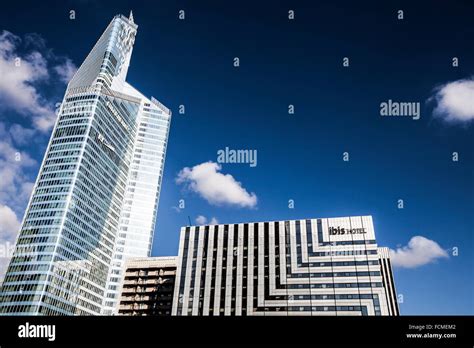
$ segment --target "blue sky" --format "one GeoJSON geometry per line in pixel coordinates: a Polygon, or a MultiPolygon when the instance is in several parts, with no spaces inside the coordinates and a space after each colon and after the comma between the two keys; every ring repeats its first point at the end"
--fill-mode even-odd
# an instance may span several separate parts
{"type": "MultiPolygon", "coordinates": [[[[24,73],[31,78],[20,86],[39,98],[34,103],[13,98],[15,83],[0,83],[0,163],[7,170],[9,154],[21,151],[23,158],[8,174],[14,173],[8,188],[0,187],[0,207],[7,206],[20,220],[48,140],[50,120],[48,113],[62,98],[71,68],[80,64],[114,15],[132,10],[139,27],[127,80],[147,96],[154,96],[173,111],[173,116],[160,201],[153,255],[173,255],[177,253],[179,228],[200,215],[224,223],[360,215],[373,215],[379,245],[402,250],[394,276],[398,292],[403,295],[402,314],[474,314],[474,243],[473,238],[474,178],[472,77],[474,73],[474,58],[472,17],[474,8],[457,1],[435,4],[402,2],[378,4],[363,2],[313,5],[309,2],[261,2],[242,1],[234,4],[206,1],[113,2],[70,1],[61,5],[36,7],[33,3],[6,3],[0,14],[0,28],[15,35],[15,54],[25,58],[31,69],[24,73]],[[232,149],[252,149],[258,152],[258,165],[223,163],[219,171],[207,168],[205,175],[221,180],[220,173],[232,175],[222,182],[237,190],[236,195],[222,198],[223,204],[216,204],[216,192],[175,183],[180,171],[187,166],[195,174],[197,164],[217,161],[217,151],[227,146],[232,149]],[[380,116],[380,103],[388,100],[421,103],[421,118],[380,116]],[[257,204],[241,204],[253,193],[257,204]],[[176,211],[180,198],[185,200],[185,210],[176,211]],[[289,9],[295,10],[295,21],[288,20],[289,9]],[[185,20],[178,20],[178,12],[185,9],[185,20]],[[295,105],[295,114],[288,114],[288,104],[295,105]],[[44,61],[39,60],[30,55],[40,51],[44,61]],[[241,60],[238,69],[232,64],[235,56],[241,60]],[[404,20],[396,19],[399,9],[404,11],[404,20]],[[459,66],[453,68],[452,57],[459,58],[459,66]],[[179,105],[185,105],[185,115],[178,114],[179,105]],[[343,57],[349,57],[349,67],[343,67],[343,57]],[[453,151],[460,155],[457,163],[452,160],[453,151]],[[404,209],[397,208],[398,199],[403,199],[404,209]],[[294,209],[287,208],[289,199],[294,200],[294,209]],[[69,10],[75,10],[75,20],[69,18],[69,10]],[[349,161],[343,161],[343,152],[349,152],[349,161]],[[453,256],[452,247],[458,247],[458,256],[453,256]]],[[[7,236],[7,226],[17,226],[10,219],[0,232],[7,236]]],[[[202,183],[189,174],[187,183],[202,183]]]]}

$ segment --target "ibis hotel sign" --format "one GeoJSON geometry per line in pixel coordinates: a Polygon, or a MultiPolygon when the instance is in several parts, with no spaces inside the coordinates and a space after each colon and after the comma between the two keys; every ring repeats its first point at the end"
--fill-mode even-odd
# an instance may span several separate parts
{"type": "Polygon", "coordinates": [[[350,228],[352,229],[346,228],[342,228],[339,226],[337,227],[329,227],[329,235],[340,235],[359,234],[363,234],[367,233],[366,229],[364,228],[350,228]]]}

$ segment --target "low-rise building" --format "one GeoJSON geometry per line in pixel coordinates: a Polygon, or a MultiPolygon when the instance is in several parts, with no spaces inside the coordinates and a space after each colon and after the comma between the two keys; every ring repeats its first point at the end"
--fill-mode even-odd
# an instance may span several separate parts
{"type": "Polygon", "coordinates": [[[122,291],[118,311],[118,315],[137,315],[160,316],[167,316],[171,315],[172,303],[176,273],[176,257],[151,257],[147,258],[134,258],[127,260],[125,267],[125,272],[122,285],[122,291]]]}

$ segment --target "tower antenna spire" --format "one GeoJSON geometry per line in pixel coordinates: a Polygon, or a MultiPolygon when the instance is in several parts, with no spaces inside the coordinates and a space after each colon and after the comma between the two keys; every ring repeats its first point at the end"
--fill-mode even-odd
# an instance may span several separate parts
{"type": "Polygon", "coordinates": [[[130,12],[129,19],[133,24],[134,22],[133,14],[132,10],[130,12]]]}

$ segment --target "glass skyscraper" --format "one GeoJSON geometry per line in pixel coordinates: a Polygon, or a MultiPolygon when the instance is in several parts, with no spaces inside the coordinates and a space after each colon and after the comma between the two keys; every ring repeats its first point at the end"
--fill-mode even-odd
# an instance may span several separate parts
{"type": "Polygon", "coordinates": [[[397,299],[388,249],[377,245],[372,216],[355,216],[337,218],[278,221],[182,227],[181,233],[172,311],[172,315],[185,316],[318,316],[322,315],[341,316],[376,316],[399,315],[397,299]]]}
{"type": "Polygon", "coordinates": [[[112,20],[68,85],[32,194],[23,219],[14,254],[8,268],[0,293],[0,315],[87,315],[112,314],[116,311],[125,260],[130,257],[145,257],[150,255],[171,116],[171,112],[154,98],[148,99],[126,82],[126,78],[137,28],[131,13],[129,18],[119,15],[112,20]]]}

